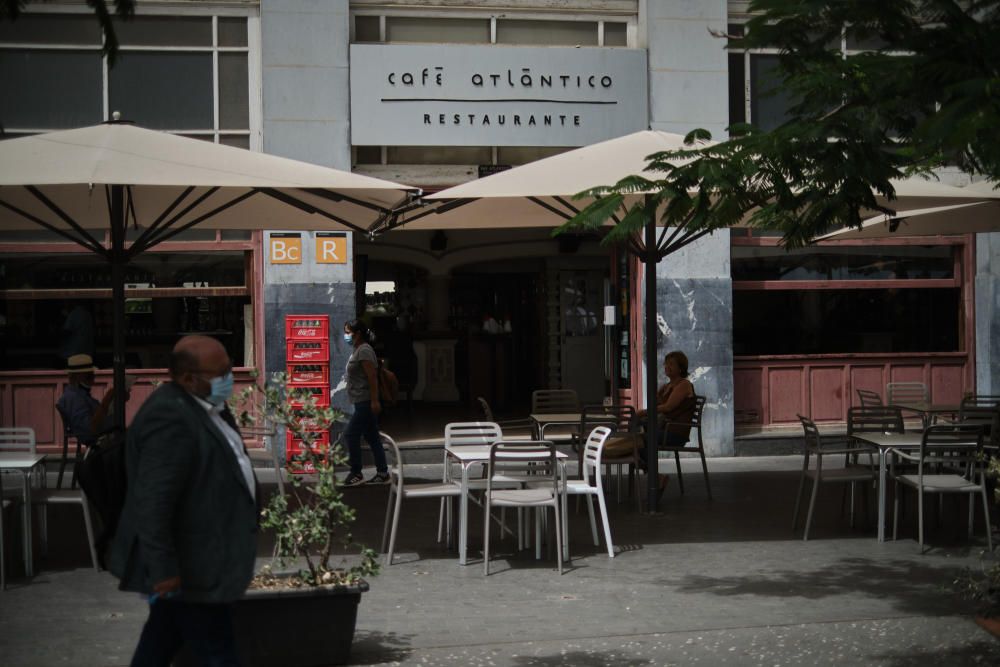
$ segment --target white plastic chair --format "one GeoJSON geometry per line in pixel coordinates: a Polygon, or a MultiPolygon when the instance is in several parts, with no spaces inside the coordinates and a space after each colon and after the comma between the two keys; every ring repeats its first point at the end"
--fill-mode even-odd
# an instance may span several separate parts
{"type": "MultiPolygon", "coordinates": [[[[501,427],[495,422],[456,422],[445,425],[445,447],[474,446],[488,446],[503,438],[501,427]]],[[[451,526],[450,503],[443,496],[440,505],[438,535],[438,542],[442,540],[447,515],[447,525],[451,526]]],[[[452,481],[451,467],[452,463],[446,451],[444,457],[444,470],[442,482],[452,481]]],[[[475,489],[480,490],[485,488],[485,479],[473,479],[469,476],[469,490],[475,489]]]]}
{"type": "Polygon", "coordinates": [[[380,433],[381,438],[394,463],[390,468],[390,484],[381,551],[385,554],[384,565],[391,565],[393,557],[401,506],[403,498],[448,498],[460,495],[461,489],[458,483],[446,481],[439,483],[405,484],[404,465],[398,445],[391,437],[384,433],[380,433]],[[388,551],[385,550],[388,541],[388,551]]]}
{"type": "MultiPolygon", "coordinates": [[[[89,504],[82,489],[53,489],[45,488],[46,477],[42,466],[36,466],[37,473],[35,481],[40,487],[31,489],[31,504],[43,506],[40,520],[42,553],[43,557],[47,552],[47,509],[49,505],[58,505],[75,504],[81,507],[87,534],[89,548],[94,568],[100,570],[96,550],[94,533],[89,504]]],[[[32,428],[0,428],[0,451],[34,454],[36,450],[35,435],[32,428]]],[[[23,520],[28,523],[31,519],[31,508],[25,507],[23,520]]],[[[26,545],[27,554],[30,560],[30,545],[26,545]]]]}
{"type": "MultiPolygon", "coordinates": [[[[609,558],[615,557],[611,535],[602,479],[602,456],[605,443],[612,432],[610,428],[602,426],[592,429],[584,446],[583,457],[582,479],[567,481],[565,491],[567,495],[585,495],[592,533],[595,546],[600,546],[591,497],[596,496],[600,510],[605,540],[609,558]]],[[[564,543],[568,544],[568,521],[563,521],[564,543]]]]}
{"type": "MultiPolygon", "coordinates": [[[[492,507],[537,508],[552,507],[554,512],[558,570],[561,575],[563,571],[562,523],[559,491],[560,475],[554,443],[546,441],[523,441],[507,442],[501,441],[492,444],[487,468],[486,489],[484,500],[484,576],[489,574],[489,550],[491,526],[490,513],[492,507]],[[494,480],[523,479],[529,476],[533,483],[528,488],[495,488],[494,480]]],[[[536,544],[540,543],[542,521],[536,521],[536,544]]]]}

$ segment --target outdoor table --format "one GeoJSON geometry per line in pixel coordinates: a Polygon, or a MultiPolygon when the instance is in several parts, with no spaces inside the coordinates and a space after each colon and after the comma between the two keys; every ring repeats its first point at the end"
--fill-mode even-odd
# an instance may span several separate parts
{"type": "Polygon", "coordinates": [[[41,454],[34,454],[23,452],[2,452],[0,456],[0,474],[4,471],[16,471],[21,473],[22,477],[23,526],[24,560],[25,574],[29,577],[33,576],[31,509],[31,492],[30,473],[44,461],[45,456],[41,454]]]}
{"type": "MultiPolygon", "coordinates": [[[[467,565],[468,519],[469,480],[469,468],[476,464],[488,463],[490,456],[491,445],[454,445],[445,447],[445,454],[457,461],[461,466],[461,489],[459,515],[459,565],[467,565]]],[[[564,518],[566,505],[565,461],[568,457],[565,453],[556,451],[556,457],[560,465],[562,508],[564,518]]],[[[444,474],[448,475],[448,466],[446,465],[444,474]]],[[[564,553],[568,551],[564,544],[564,553]]]]}
{"type": "Polygon", "coordinates": [[[887,485],[886,456],[888,450],[893,448],[903,450],[919,449],[924,433],[912,433],[861,433],[851,435],[855,440],[873,446],[878,450],[879,470],[878,513],[878,542],[885,542],[886,489],[887,485]]]}
{"type": "Polygon", "coordinates": [[[583,414],[578,412],[576,413],[556,413],[530,414],[530,418],[534,423],[535,437],[540,440],[544,438],[545,429],[550,426],[579,426],[583,414]]]}
{"type": "Polygon", "coordinates": [[[930,425],[931,421],[934,416],[945,414],[960,414],[961,406],[957,404],[935,404],[927,402],[907,402],[905,403],[896,403],[892,406],[904,411],[915,412],[919,414],[925,427],[930,425]]]}

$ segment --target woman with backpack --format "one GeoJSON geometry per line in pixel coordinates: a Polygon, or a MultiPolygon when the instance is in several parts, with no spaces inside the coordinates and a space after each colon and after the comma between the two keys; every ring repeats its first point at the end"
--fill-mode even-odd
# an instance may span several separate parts
{"type": "Polygon", "coordinates": [[[343,435],[347,447],[350,466],[350,472],[342,486],[357,486],[365,484],[388,484],[389,476],[385,453],[379,434],[378,416],[382,408],[379,400],[377,379],[378,373],[378,360],[372,344],[374,336],[364,323],[356,319],[344,324],[344,341],[354,346],[348,361],[346,372],[348,400],[353,406],[354,410],[343,435]],[[361,436],[368,442],[373,454],[376,467],[376,474],[367,481],[362,476],[361,436]]]}

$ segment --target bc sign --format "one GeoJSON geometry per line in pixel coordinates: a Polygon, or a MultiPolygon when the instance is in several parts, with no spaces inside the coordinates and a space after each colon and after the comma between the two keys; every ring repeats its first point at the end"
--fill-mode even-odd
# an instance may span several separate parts
{"type": "Polygon", "coordinates": [[[353,145],[581,146],[648,128],[646,51],[637,49],[467,46],[463,45],[390,45],[354,44],[350,46],[351,116],[366,121],[351,123],[353,145]]]}
{"type": "Polygon", "coordinates": [[[271,264],[301,264],[302,260],[302,246],[300,233],[272,232],[269,238],[269,259],[271,264]]]}

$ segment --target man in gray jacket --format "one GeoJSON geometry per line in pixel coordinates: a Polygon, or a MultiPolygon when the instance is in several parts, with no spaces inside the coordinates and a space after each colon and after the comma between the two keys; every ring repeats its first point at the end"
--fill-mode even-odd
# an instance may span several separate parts
{"type": "Polygon", "coordinates": [[[127,431],[127,457],[128,491],[111,556],[111,571],[120,578],[120,589],[146,594],[151,609],[132,660],[132,666],[169,665],[177,650],[185,643],[201,665],[239,665],[232,629],[231,604],[242,596],[252,577],[256,555],[257,497],[256,481],[240,436],[225,403],[233,388],[232,364],[222,344],[205,336],[187,336],[175,346],[171,360],[171,381],[158,388],[144,403],[127,431]]]}

